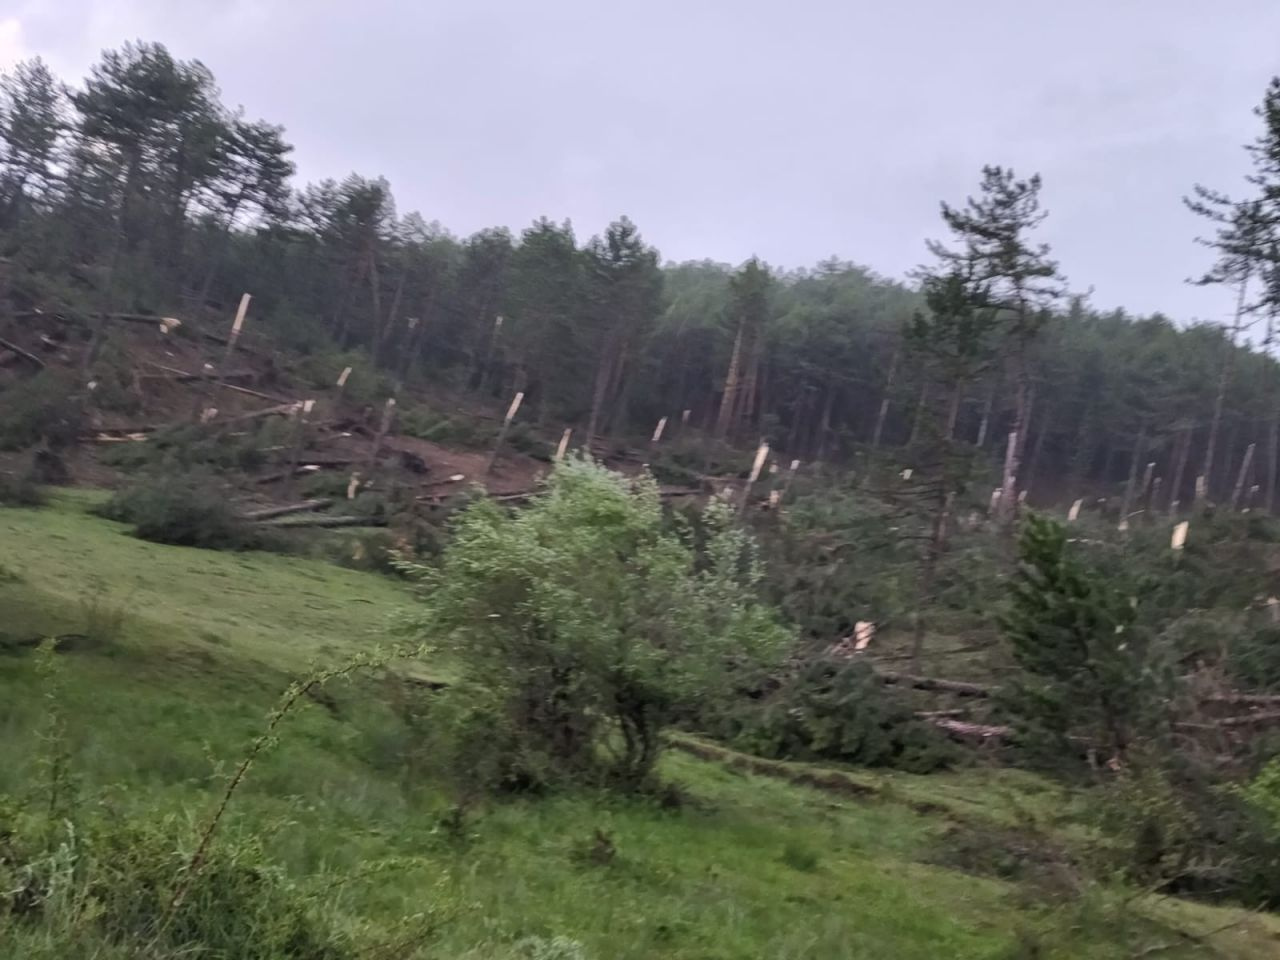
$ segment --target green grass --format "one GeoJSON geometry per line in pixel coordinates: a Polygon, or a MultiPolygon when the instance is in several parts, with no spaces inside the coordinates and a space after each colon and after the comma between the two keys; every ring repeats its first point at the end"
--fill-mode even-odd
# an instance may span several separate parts
{"type": "MultiPolygon", "coordinates": [[[[399,956],[505,959],[522,938],[564,936],[580,942],[592,960],[729,960],[739,958],[1128,958],[1148,949],[1157,957],[1274,957],[1280,950],[1279,930],[1269,919],[1092,887],[1077,897],[935,865],[943,832],[965,823],[1075,829],[1076,799],[1025,773],[977,769],[931,778],[841,771],[867,795],[815,789],[672,750],[661,771],[689,799],[676,810],[652,802],[581,793],[487,803],[454,822],[451,800],[423,766],[405,762],[416,736],[393,707],[399,688],[391,676],[367,675],[333,684],[323,702],[305,701],[282,725],[280,742],[252,771],[225,824],[228,836],[255,834],[299,886],[322,897],[328,914],[353,933],[391,927],[399,918],[433,908],[446,919],[433,939],[399,956]],[[598,835],[608,836],[612,858],[589,855],[598,835]]],[[[85,497],[63,495],[47,510],[0,510],[0,632],[10,637],[85,632],[91,610],[122,610],[124,617],[98,648],[57,655],[54,677],[42,676],[32,653],[0,653],[0,793],[38,803],[50,686],[67,721],[73,779],[85,805],[201,823],[214,805],[222,771],[241,757],[281,688],[315,661],[334,663],[386,640],[389,624],[412,600],[395,582],[306,560],[261,554],[220,554],[142,543],[116,525],[84,514],[85,497]]]]}

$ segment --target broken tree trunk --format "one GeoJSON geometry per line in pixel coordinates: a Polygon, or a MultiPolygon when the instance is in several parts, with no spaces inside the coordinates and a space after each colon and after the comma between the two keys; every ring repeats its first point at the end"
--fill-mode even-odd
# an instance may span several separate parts
{"type": "Polygon", "coordinates": [[[296,517],[263,522],[263,526],[279,528],[329,528],[352,527],[379,527],[386,526],[386,520],[380,518],[348,516],[314,516],[310,517],[296,517]]]}
{"type": "Polygon", "coordinates": [[[242,519],[249,521],[262,521],[299,513],[318,511],[333,505],[333,499],[324,499],[313,499],[294,504],[260,509],[243,514],[242,519]]]}

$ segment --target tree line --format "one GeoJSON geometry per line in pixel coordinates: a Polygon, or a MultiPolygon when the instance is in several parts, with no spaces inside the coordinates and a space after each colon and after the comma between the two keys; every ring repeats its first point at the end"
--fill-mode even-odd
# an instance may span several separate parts
{"type": "Polygon", "coordinates": [[[1200,497],[1276,505],[1280,371],[1269,354],[1280,280],[1280,80],[1266,91],[1247,201],[1199,186],[1187,202],[1212,224],[1210,281],[1235,287],[1240,302],[1233,323],[1179,325],[1169,318],[1095,309],[1070,289],[1036,230],[1045,217],[1039,179],[988,166],[973,198],[942,208],[943,240],[928,242],[933,263],[903,282],[834,258],[807,269],[780,269],[753,259],[736,266],[707,261],[667,264],[626,216],[583,241],[570,223],[541,218],[518,233],[499,226],[462,238],[416,212],[400,214],[385,179],[357,175],[298,186],[284,129],[227,107],[207,67],[175,58],[160,44],[136,43],[106,52],[78,87],[65,84],[37,59],[20,64],[0,81],[0,255],[6,258],[9,311],[58,308],[92,318],[117,311],[222,318],[246,289],[254,294],[254,325],[279,346],[299,351],[362,350],[398,381],[443,385],[497,401],[523,390],[526,415],[549,428],[572,425],[601,440],[648,434],[661,416],[729,442],[767,440],[793,458],[846,462],[894,448],[896,459],[936,466],[963,444],[1000,482],[1005,505],[1023,491],[1043,502],[1102,490],[1165,511],[1200,497]]]}

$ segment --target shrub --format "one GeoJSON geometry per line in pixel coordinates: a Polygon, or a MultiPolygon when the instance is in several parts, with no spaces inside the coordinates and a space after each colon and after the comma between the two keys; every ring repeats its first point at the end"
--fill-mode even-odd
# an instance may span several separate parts
{"type": "Polygon", "coordinates": [[[752,682],[786,637],[772,616],[751,594],[760,576],[751,545],[722,504],[707,509],[705,547],[699,556],[686,537],[668,529],[656,486],[649,478],[632,482],[587,460],[558,464],[545,491],[516,516],[486,501],[467,508],[438,568],[413,570],[425,580],[426,611],[421,624],[426,640],[460,669],[461,682],[445,693],[459,737],[474,751],[466,759],[472,769],[486,765],[488,785],[537,786],[560,779],[607,780],[633,790],[645,783],[661,750],[661,732],[679,710],[729,697],[739,684],[752,682]]]}
{"type": "Polygon", "coordinates": [[[69,446],[75,443],[83,429],[84,417],[81,401],[75,396],[75,382],[67,375],[49,369],[0,391],[0,449],[22,449],[44,443],[54,448],[69,446]]]}
{"type": "Polygon", "coordinates": [[[35,481],[31,470],[14,473],[0,473],[0,506],[19,507],[37,507],[43,505],[46,499],[43,491],[35,481]]]}
{"type": "Polygon", "coordinates": [[[54,833],[10,811],[0,813],[0,938],[16,944],[23,938],[57,947],[66,956],[100,956],[105,948],[119,948],[123,955],[166,957],[205,955],[261,960],[335,960],[354,955],[326,924],[320,912],[268,863],[256,841],[222,843],[210,849],[206,863],[177,907],[172,902],[187,859],[190,840],[170,822],[122,821],[116,816],[96,818],[76,828],[69,820],[54,833]]]}
{"type": "Polygon", "coordinates": [[[229,505],[224,491],[204,475],[188,473],[148,477],[116,493],[99,511],[105,518],[133,524],[136,537],[154,542],[211,549],[248,549],[264,545],[261,532],[236,517],[229,505]]]}

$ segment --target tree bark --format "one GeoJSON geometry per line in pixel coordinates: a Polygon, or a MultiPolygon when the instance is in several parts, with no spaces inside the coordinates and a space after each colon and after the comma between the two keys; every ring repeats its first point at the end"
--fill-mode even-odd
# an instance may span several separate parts
{"type": "Polygon", "coordinates": [[[1232,493],[1230,505],[1232,512],[1239,509],[1245,485],[1250,474],[1256,445],[1251,442],[1246,448],[1232,493]]]}
{"type": "Polygon", "coordinates": [[[886,420],[890,405],[891,396],[901,356],[901,344],[897,344],[894,349],[887,374],[871,440],[871,450],[877,450],[880,445],[886,420]]]}
{"type": "Polygon", "coordinates": [[[716,438],[723,440],[728,436],[732,423],[737,403],[744,332],[743,324],[740,323],[736,333],[728,369],[725,376],[724,385],[716,426],[716,438]]]}
{"type": "Polygon", "coordinates": [[[1137,487],[1138,469],[1144,453],[1146,444],[1146,438],[1145,425],[1138,432],[1134,448],[1130,457],[1129,471],[1120,511],[1119,522],[1126,525],[1132,508],[1137,487]]]}

